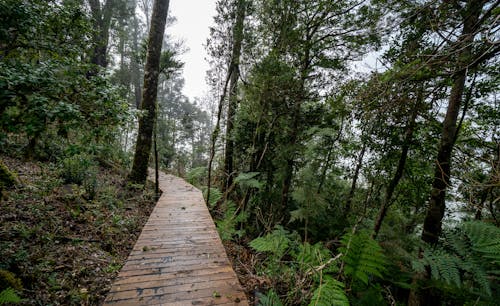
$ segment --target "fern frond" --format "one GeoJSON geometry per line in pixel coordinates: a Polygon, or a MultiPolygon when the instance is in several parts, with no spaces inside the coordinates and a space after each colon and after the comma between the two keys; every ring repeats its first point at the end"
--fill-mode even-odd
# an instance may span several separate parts
{"type": "Polygon", "coordinates": [[[258,305],[261,306],[281,306],[283,305],[280,299],[274,290],[270,289],[267,294],[263,294],[259,293],[258,295],[259,301],[258,305]]]}
{"type": "Polygon", "coordinates": [[[311,271],[311,269],[320,266],[327,265],[323,271],[326,272],[335,272],[339,270],[335,264],[330,264],[329,262],[332,257],[331,252],[320,243],[318,243],[311,245],[308,242],[299,245],[296,253],[292,254],[295,260],[299,262],[302,272],[311,271]]]}
{"type": "Polygon", "coordinates": [[[285,252],[288,248],[291,242],[288,236],[289,233],[284,228],[280,226],[276,226],[275,230],[265,236],[261,237],[255,239],[250,242],[250,247],[259,252],[270,252],[280,258],[284,255],[285,252]]]}
{"type": "Polygon", "coordinates": [[[365,232],[360,232],[354,235],[350,233],[346,234],[341,238],[342,246],[339,250],[343,255],[344,267],[344,273],[353,278],[361,281],[367,285],[370,274],[371,275],[382,277],[382,273],[386,270],[385,265],[386,261],[379,244],[365,232]]]}
{"type": "MultiPolygon", "coordinates": [[[[210,208],[213,208],[218,201],[222,198],[223,194],[219,189],[215,188],[210,188],[210,198],[208,202],[210,208]]],[[[207,192],[207,188],[205,188],[203,192],[204,197],[206,200],[207,192]]]]}
{"type": "Polygon", "coordinates": [[[244,212],[236,213],[237,208],[235,203],[231,201],[227,201],[223,219],[216,221],[216,225],[220,236],[222,240],[230,240],[236,235],[240,237],[243,236],[244,232],[245,231],[236,229],[238,223],[246,221],[248,215],[244,212]]]}
{"type": "Polygon", "coordinates": [[[234,182],[244,188],[254,188],[258,189],[262,188],[263,184],[262,182],[258,181],[255,177],[259,175],[261,173],[257,172],[249,172],[247,173],[241,173],[235,178],[234,182]]]}
{"type": "Polygon", "coordinates": [[[344,289],[345,285],[341,282],[337,280],[330,276],[324,276],[323,283],[319,285],[314,292],[309,306],[349,306],[349,300],[345,294],[344,289]]]}
{"type": "Polygon", "coordinates": [[[484,257],[492,260],[495,265],[500,265],[500,229],[494,225],[479,221],[471,221],[467,222],[463,225],[463,229],[466,235],[471,241],[473,250],[479,253],[484,257]]]}
{"type": "Polygon", "coordinates": [[[21,298],[17,295],[14,289],[9,287],[9,288],[6,289],[1,291],[0,294],[0,305],[2,305],[8,303],[17,303],[21,302],[21,298]]]}

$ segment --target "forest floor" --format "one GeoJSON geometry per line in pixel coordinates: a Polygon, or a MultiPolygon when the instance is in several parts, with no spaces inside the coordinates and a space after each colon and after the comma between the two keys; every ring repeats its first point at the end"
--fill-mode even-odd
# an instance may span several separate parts
{"type": "Polygon", "coordinates": [[[153,186],[148,184],[145,191],[125,185],[124,178],[118,171],[99,167],[97,175],[97,188],[92,200],[82,186],[64,184],[55,165],[46,163],[28,162],[5,156],[0,156],[6,166],[17,175],[18,185],[4,192],[4,197],[0,202],[0,272],[16,276],[22,283],[20,294],[25,305],[96,305],[102,301],[127,257],[150,214],[155,204],[153,186]]]}
{"type": "Polygon", "coordinates": [[[234,269],[251,305],[257,305],[258,297],[258,293],[265,293],[271,286],[271,280],[264,275],[257,275],[255,268],[259,260],[260,260],[254,252],[247,247],[248,243],[242,241],[239,243],[229,240],[222,241],[234,269]]]}

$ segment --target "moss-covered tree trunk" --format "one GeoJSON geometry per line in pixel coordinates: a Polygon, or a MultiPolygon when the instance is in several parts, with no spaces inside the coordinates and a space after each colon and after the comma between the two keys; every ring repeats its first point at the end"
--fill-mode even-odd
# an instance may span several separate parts
{"type": "Polygon", "coordinates": [[[139,127],[134,158],[133,167],[128,180],[134,183],[144,184],[146,180],[148,172],[148,162],[151,150],[153,129],[156,116],[156,107],[157,89],[159,73],[159,68],[162,44],[167,16],[168,12],[169,0],[155,0],[152,15],[149,35],[147,56],[145,69],[143,91],[142,97],[141,110],[145,111],[144,115],[139,118],[139,127]]]}

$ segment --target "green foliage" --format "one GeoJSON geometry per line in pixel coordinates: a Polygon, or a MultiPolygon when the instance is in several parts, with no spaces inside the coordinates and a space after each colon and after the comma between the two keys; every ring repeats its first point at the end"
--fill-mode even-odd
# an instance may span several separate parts
{"type": "Polygon", "coordinates": [[[291,242],[289,236],[289,232],[285,230],[282,226],[276,226],[274,230],[266,235],[255,239],[250,242],[250,246],[255,250],[259,252],[268,252],[272,254],[275,259],[279,260],[285,253],[289,247],[291,242]]]}
{"type": "Polygon", "coordinates": [[[20,279],[16,277],[14,273],[11,272],[6,270],[0,269],[0,290],[2,290],[10,287],[14,289],[19,291],[23,289],[22,283],[20,279]]]}
{"type": "Polygon", "coordinates": [[[344,291],[345,285],[341,282],[337,280],[330,276],[325,276],[321,283],[314,291],[313,296],[308,306],[349,306],[349,301],[344,291]]]}
{"type": "Polygon", "coordinates": [[[282,306],[283,304],[280,299],[276,292],[272,289],[271,289],[265,294],[259,293],[258,296],[259,301],[258,305],[261,306],[282,306]]]}
{"type": "Polygon", "coordinates": [[[474,295],[479,295],[488,298],[493,298],[491,286],[500,274],[499,272],[500,254],[500,229],[493,225],[478,221],[470,221],[462,224],[460,227],[445,233],[445,239],[439,244],[435,246],[425,248],[421,259],[413,262],[413,267],[416,271],[423,272],[427,265],[430,269],[432,279],[438,282],[442,290],[448,291],[452,291],[456,289],[461,290],[465,289],[474,295]]]}
{"type": "Polygon", "coordinates": [[[10,288],[10,287],[1,291],[0,292],[0,305],[3,305],[9,303],[19,303],[21,302],[21,298],[17,295],[13,288],[10,288]]]}
{"type": "Polygon", "coordinates": [[[344,274],[353,278],[353,280],[360,281],[365,284],[369,284],[369,277],[373,275],[382,278],[382,274],[386,270],[385,266],[386,262],[385,257],[380,246],[376,241],[372,239],[368,233],[364,231],[359,232],[354,234],[348,233],[341,238],[342,246],[339,250],[343,255],[342,259],[344,263],[344,274]]]}
{"type": "Polygon", "coordinates": [[[0,159],[0,192],[5,187],[9,187],[13,186],[16,182],[16,178],[14,173],[10,171],[9,170],[3,163],[0,159]]]}
{"type": "Polygon", "coordinates": [[[227,201],[224,205],[225,206],[224,211],[224,215],[222,219],[216,221],[216,225],[222,240],[228,240],[232,239],[235,235],[241,238],[245,233],[243,229],[237,230],[236,228],[239,223],[246,221],[248,215],[244,212],[238,212],[235,203],[231,201],[227,201]]]}
{"type": "Polygon", "coordinates": [[[258,189],[262,188],[263,184],[263,183],[254,178],[261,174],[258,172],[249,172],[247,173],[240,173],[234,180],[234,182],[240,186],[245,189],[250,188],[254,188],[258,189]]]}
{"type": "Polygon", "coordinates": [[[191,184],[197,187],[200,187],[204,178],[206,177],[207,173],[207,169],[204,165],[203,167],[197,167],[190,170],[186,175],[187,181],[191,184]]]}
{"type": "Polygon", "coordinates": [[[72,156],[65,158],[61,161],[61,170],[60,175],[64,182],[68,184],[76,184],[81,185],[85,183],[87,184],[89,189],[95,189],[96,185],[96,164],[91,155],[85,154],[77,154],[72,156]]]}
{"type": "MultiPolygon", "coordinates": [[[[213,208],[222,197],[223,195],[221,191],[217,188],[212,188],[211,186],[210,191],[210,198],[208,201],[209,207],[212,208],[213,208]]],[[[204,188],[204,190],[203,194],[206,200],[207,192],[207,188],[204,188]]]]}
{"type": "Polygon", "coordinates": [[[500,229],[492,224],[487,223],[478,221],[471,221],[463,224],[462,228],[465,234],[469,239],[472,245],[472,250],[481,254],[481,256],[490,260],[492,265],[500,266],[500,229]]]}

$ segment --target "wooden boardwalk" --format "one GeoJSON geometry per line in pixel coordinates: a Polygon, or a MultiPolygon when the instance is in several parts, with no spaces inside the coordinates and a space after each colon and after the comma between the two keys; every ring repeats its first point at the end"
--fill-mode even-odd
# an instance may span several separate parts
{"type": "Polygon", "coordinates": [[[163,193],[152,213],[127,260],[122,268],[103,305],[248,305],[244,292],[231,265],[200,191],[180,178],[161,173],[159,183],[163,193]]]}

